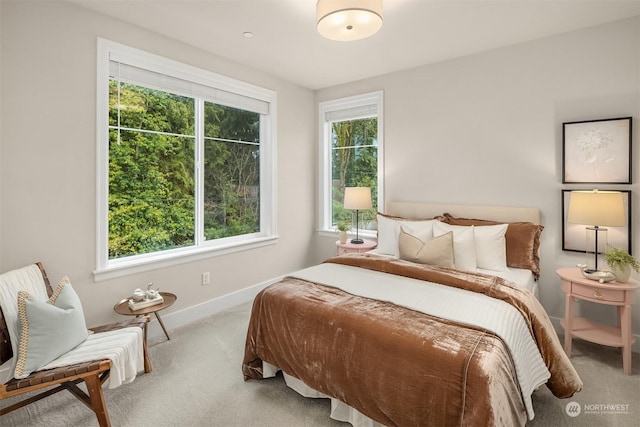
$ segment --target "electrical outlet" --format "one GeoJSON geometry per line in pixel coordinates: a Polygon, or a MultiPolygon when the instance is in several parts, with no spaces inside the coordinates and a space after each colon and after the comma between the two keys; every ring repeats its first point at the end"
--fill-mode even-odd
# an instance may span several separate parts
{"type": "Polygon", "coordinates": [[[202,275],[202,285],[209,285],[210,283],[210,273],[208,272],[203,272],[202,275]]]}

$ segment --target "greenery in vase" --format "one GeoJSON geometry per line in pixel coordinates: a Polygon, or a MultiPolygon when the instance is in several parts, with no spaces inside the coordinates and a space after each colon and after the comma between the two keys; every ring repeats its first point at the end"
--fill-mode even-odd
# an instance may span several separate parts
{"type": "Polygon", "coordinates": [[[345,221],[339,221],[337,224],[337,230],[340,231],[350,231],[351,229],[351,227],[349,223],[345,221]]]}
{"type": "Polygon", "coordinates": [[[621,268],[627,265],[631,268],[638,274],[640,271],[640,263],[632,256],[624,250],[616,247],[610,246],[610,249],[605,252],[604,255],[605,260],[610,267],[617,266],[621,268]]]}

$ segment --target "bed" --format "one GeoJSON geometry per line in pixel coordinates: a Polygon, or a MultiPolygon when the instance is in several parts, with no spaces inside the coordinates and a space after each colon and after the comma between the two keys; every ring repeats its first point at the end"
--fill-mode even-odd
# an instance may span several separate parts
{"type": "Polygon", "coordinates": [[[331,417],[357,426],[464,425],[523,425],[536,414],[530,398],[534,390],[544,384],[559,398],[568,398],[582,389],[582,382],[566,356],[545,311],[535,297],[539,268],[540,212],[536,209],[412,203],[388,203],[385,214],[378,213],[378,247],[369,253],[332,257],[322,264],[298,271],[259,292],[254,301],[248,330],[242,369],[245,380],[268,378],[281,369],[288,385],[305,396],[331,398],[331,417]]]}

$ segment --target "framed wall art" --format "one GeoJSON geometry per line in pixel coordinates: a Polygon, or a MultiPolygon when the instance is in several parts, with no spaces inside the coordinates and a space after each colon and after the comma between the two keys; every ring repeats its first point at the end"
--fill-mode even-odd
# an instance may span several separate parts
{"type": "Polygon", "coordinates": [[[631,153],[632,117],[617,118],[563,123],[563,183],[631,184],[631,153]]]}
{"type": "MultiPolygon", "coordinates": [[[[586,241],[586,227],[596,225],[594,224],[575,224],[567,222],[567,217],[571,191],[590,191],[590,189],[577,189],[575,190],[562,190],[562,241],[563,243],[562,250],[568,251],[581,252],[585,253],[587,244],[586,241]]],[[[624,210],[626,214],[626,225],[622,227],[612,227],[610,226],[602,227],[607,229],[607,239],[609,244],[625,250],[631,254],[631,244],[632,240],[631,227],[631,190],[609,190],[621,192],[623,196],[624,210]]]]}

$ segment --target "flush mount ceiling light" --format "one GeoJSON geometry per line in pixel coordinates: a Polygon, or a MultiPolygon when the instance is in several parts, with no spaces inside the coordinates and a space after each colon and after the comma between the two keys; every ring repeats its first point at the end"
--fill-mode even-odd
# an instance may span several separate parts
{"type": "Polygon", "coordinates": [[[351,41],[366,38],[376,33],[382,26],[382,0],[317,0],[317,29],[320,34],[326,38],[339,41],[351,41]]]}

